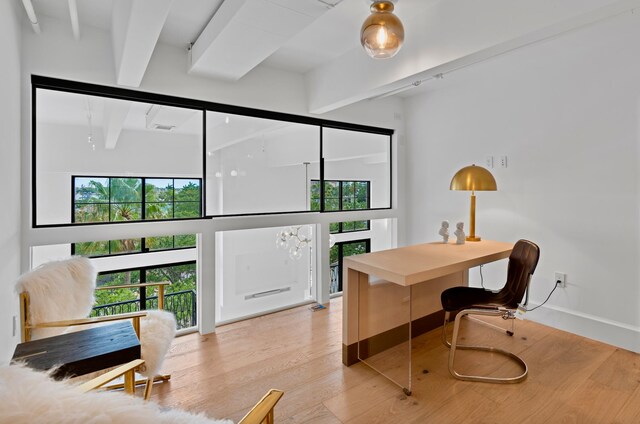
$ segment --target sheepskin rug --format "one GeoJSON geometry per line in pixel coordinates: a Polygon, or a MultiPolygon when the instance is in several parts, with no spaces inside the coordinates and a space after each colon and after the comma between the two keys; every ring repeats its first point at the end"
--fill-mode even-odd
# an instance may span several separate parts
{"type": "MultiPolygon", "coordinates": [[[[96,283],[97,271],[89,259],[82,257],[74,257],[64,260],[48,262],[21,276],[16,285],[17,292],[27,291],[30,296],[30,319],[33,324],[55,321],[84,318],[89,316],[95,301],[94,294],[96,283]]],[[[165,356],[176,333],[176,322],[173,314],[165,311],[148,311],[146,317],[141,318],[141,355],[146,363],[139,372],[148,378],[159,374],[165,356]]],[[[55,336],[64,332],[84,330],[92,326],[77,326],[68,328],[34,329],[32,335],[33,339],[55,336]]]]}
{"type": "MultiPolygon", "coordinates": [[[[55,321],[84,318],[90,315],[94,301],[94,294],[97,272],[89,259],[82,257],[75,257],[65,260],[48,262],[21,276],[16,285],[17,292],[28,291],[30,298],[30,320],[32,324],[55,321]]],[[[32,335],[34,339],[54,336],[62,333],[65,328],[34,329],[32,335]]]]}
{"type": "Polygon", "coordinates": [[[159,310],[148,310],[146,316],[141,319],[140,339],[141,349],[141,356],[145,361],[144,366],[140,369],[140,373],[146,377],[150,378],[159,374],[165,356],[169,349],[176,332],[176,321],[173,313],[159,310]]]}
{"type": "Polygon", "coordinates": [[[0,367],[0,422],[16,424],[56,424],[60,423],[79,424],[106,424],[125,423],[148,424],[160,423],[169,424],[234,424],[229,420],[210,420],[203,414],[194,414],[177,410],[164,410],[152,402],[145,402],[140,398],[117,392],[95,392],[81,393],[73,384],[51,380],[48,375],[19,365],[6,365],[0,367]]]}

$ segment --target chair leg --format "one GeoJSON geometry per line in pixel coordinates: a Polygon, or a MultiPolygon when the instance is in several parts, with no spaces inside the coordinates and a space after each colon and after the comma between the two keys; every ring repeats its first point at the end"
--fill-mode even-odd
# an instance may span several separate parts
{"type": "MultiPolygon", "coordinates": [[[[485,346],[463,345],[458,344],[457,342],[461,319],[470,314],[490,316],[498,316],[503,315],[508,311],[496,310],[470,309],[466,309],[458,313],[455,319],[452,340],[450,344],[450,348],[448,364],[449,371],[453,377],[463,380],[480,382],[503,383],[517,383],[523,381],[528,376],[528,368],[525,362],[519,357],[511,352],[497,348],[485,346]],[[463,350],[475,350],[501,354],[511,359],[519,365],[523,371],[520,375],[513,377],[491,377],[461,374],[456,371],[454,366],[455,360],[455,354],[458,349],[463,350]]],[[[446,340],[443,330],[443,339],[446,340]]],[[[446,324],[446,317],[445,318],[445,326],[446,324]]]]}
{"type": "Polygon", "coordinates": [[[153,383],[154,379],[152,378],[150,378],[146,380],[144,393],[144,397],[145,401],[149,400],[150,399],[153,386],[153,383]]]}
{"type": "Polygon", "coordinates": [[[503,327],[487,322],[471,316],[468,316],[467,318],[482,325],[492,328],[501,332],[504,333],[509,336],[513,336],[514,335],[515,325],[515,321],[511,319],[511,330],[503,328],[503,327]]]}
{"type": "MultiPolygon", "coordinates": [[[[162,382],[170,380],[171,376],[169,373],[164,375],[160,375],[153,377],[153,382],[162,382]]],[[[125,388],[124,383],[117,383],[104,387],[108,390],[116,390],[125,388]]],[[[146,385],[149,379],[135,379],[135,386],[146,385]]]]}
{"type": "Polygon", "coordinates": [[[443,344],[449,348],[451,347],[451,343],[447,340],[446,334],[446,330],[447,326],[450,316],[450,312],[446,311],[445,310],[445,314],[443,326],[441,337],[443,344]]]}
{"type": "Polygon", "coordinates": [[[124,375],[124,391],[128,394],[134,394],[135,390],[135,370],[131,370],[127,371],[124,375]]]}

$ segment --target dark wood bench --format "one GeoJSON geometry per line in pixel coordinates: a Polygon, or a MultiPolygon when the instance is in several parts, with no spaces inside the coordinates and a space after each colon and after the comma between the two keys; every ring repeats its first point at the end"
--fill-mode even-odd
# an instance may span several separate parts
{"type": "Polygon", "coordinates": [[[124,364],[141,357],[141,350],[139,340],[130,321],[122,321],[115,323],[47,338],[40,339],[18,344],[13,355],[12,362],[22,362],[31,368],[41,370],[48,370],[58,367],[52,376],[56,379],[78,376],[124,364]]]}

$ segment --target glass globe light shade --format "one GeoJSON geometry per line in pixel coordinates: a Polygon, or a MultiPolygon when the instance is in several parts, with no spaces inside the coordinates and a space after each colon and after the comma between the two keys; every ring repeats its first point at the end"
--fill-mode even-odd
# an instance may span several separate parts
{"type": "Polygon", "coordinates": [[[279,248],[286,249],[288,245],[288,240],[287,235],[283,232],[285,231],[282,231],[277,234],[276,241],[276,246],[279,248]]]}
{"type": "Polygon", "coordinates": [[[301,259],[302,255],[302,250],[296,247],[292,247],[289,252],[290,259],[297,260],[301,259]]]}
{"type": "Polygon", "coordinates": [[[398,17],[393,14],[394,6],[391,1],[375,1],[371,6],[371,14],[364,22],[361,29],[361,43],[367,54],[373,58],[390,58],[396,55],[403,43],[404,39],[404,29],[402,24],[398,17]]]}

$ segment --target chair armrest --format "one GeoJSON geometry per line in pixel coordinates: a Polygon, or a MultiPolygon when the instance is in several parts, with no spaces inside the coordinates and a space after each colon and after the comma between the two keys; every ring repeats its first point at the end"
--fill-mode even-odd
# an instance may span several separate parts
{"type": "Polygon", "coordinates": [[[94,317],[78,319],[47,322],[29,326],[29,328],[39,328],[62,327],[93,324],[97,323],[114,321],[146,316],[146,312],[141,311],[139,312],[135,312],[108,316],[94,317]]]}
{"type": "Polygon", "coordinates": [[[271,417],[271,421],[266,421],[272,423],[273,421],[273,409],[284,393],[282,390],[271,389],[237,424],[262,424],[269,415],[271,417]]]}
{"type": "Polygon", "coordinates": [[[130,284],[122,285],[104,286],[96,287],[95,290],[108,290],[112,289],[135,288],[140,288],[162,286],[170,286],[172,283],[169,281],[165,281],[161,282],[144,283],[138,284],[130,284]]]}
{"type": "Polygon", "coordinates": [[[130,371],[134,370],[138,368],[144,364],[144,360],[137,359],[130,362],[112,370],[102,375],[82,384],[77,387],[83,393],[99,388],[130,371]]]}

